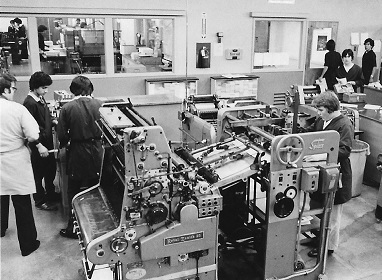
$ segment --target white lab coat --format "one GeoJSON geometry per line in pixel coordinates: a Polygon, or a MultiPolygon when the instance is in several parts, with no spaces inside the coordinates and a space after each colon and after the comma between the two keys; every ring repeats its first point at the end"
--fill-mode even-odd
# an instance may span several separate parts
{"type": "Polygon", "coordinates": [[[36,189],[31,162],[29,150],[24,144],[27,138],[38,139],[39,133],[39,128],[37,123],[33,117],[24,106],[18,103],[4,99],[0,95],[0,195],[25,195],[35,193],[36,189]]]}

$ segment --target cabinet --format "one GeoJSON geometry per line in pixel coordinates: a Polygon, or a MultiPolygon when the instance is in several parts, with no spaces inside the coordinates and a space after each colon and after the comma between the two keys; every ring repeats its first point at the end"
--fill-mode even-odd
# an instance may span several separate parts
{"type": "Polygon", "coordinates": [[[184,99],[188,96],[193,95],[197,95],[197,82],[199,79],[195,77],[168,77],[166,78],[153,78],[145,80],[146,86],[146,95],[165,94],[171,94],[179,98],[184,99]]]}
{"type": "Polygon", "coordinates": [[[251,97],[257,99],[258,83],[259,77],[255,75],[247,74],[249,75],[228,75],[214,76],[210,78],[211,84],[211,94],[215,94],[219,96],[219,98],[228,98],[247,97],[251,97]]]}

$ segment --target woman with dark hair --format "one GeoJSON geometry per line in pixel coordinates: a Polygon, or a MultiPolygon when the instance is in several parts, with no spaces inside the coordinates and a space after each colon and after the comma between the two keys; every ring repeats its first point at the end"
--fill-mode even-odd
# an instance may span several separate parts
{"type": "Polygon", "coordinates": [[[372,82],[373,82],[374,74],[377,67],[376,59],[376,55],[373,50],[374,44],[374,40],[370,38],[368,38],[364,41],[365,51],[365,52],[362,57],[362,70],[364,78],[364,84],[366,85],[372,82]]]}
{"type": "Polygon", "coordinates": [[[39,25],[38,28],[38,43],[40,51],[40,52],[44,52],[46,50],[45,48],[46,46],[44,42],[45,41],[44,36],[44,32],[49,29],[44,25],[39,25]]]}
{"type": "Polygon", "coordinates": [[[334,89],[333,85],[337,83],[336,78],[336,69],[342,64],[341,55],[337,52],[335,50],[335,41],[331,39],[326,44],[326,48],[328,51],[325,55],[325,57],[324,68],[320,77],[319,78],[320,83],[324,77],[325,78],[329,90],[334,90],[334,89]]]}
{"type": "MultiPolygon", "coordinates": [[[[353,63],[354,55],[353,51],[350,49],[345,49],[342,53],[342,57],[343,65],[342,65],[337,69],[336,74],[336,78],[341,79],[346,78],[347,83],[353,86],[354,92],[357,92],[357,88],[363,86],[363,76],[361,67],[353,63]]],[[[340,98],[341,102],[342,98],[340,98]]]]}

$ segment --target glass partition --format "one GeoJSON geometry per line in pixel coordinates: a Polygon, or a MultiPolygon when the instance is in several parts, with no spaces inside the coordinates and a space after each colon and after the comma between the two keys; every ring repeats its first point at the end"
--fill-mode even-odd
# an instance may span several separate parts
{"type": "Polygon", "coordinates": [[[173,61],[173,19],[123,18],[117,18],[113,20],[113,37],[114,59],[114,67],[115,73],[130,73],[151,72],[172,71],[173,61]]]}
{"type": "Polygon", "coordinates": [[[31,74],[30,60],[30,56],[28,40],[28,25],[27,18],[19,17],[0,17],[0,73],[8,72],[16,76],[25,76],[31,74]]]}
{"type": "Polygon", "coordinates": [[[104,18],[58,17],[37,17],[39,49],[40,55],[41,70],[51,75],[59,74],[62,75],[68,74],[101,73],[105,73],[105,56],[104,33],[104,18]]]}

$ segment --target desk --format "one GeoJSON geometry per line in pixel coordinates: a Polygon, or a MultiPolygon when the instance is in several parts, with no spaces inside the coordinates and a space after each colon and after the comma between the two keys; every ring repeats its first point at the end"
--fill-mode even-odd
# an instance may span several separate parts
{"type": "Polygon", "coordinates": [[[366,95],[366,103],[371,104],[379,105],[382,106],[382,89],[378,89],[374,87],[369,86],[365,86],[364,88],[364,92],[366,95]]]}

